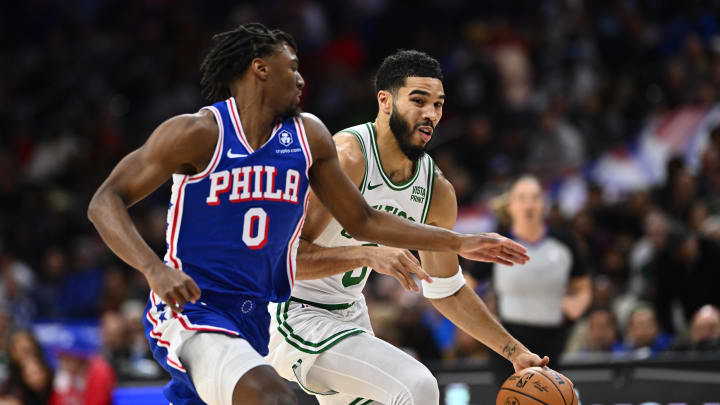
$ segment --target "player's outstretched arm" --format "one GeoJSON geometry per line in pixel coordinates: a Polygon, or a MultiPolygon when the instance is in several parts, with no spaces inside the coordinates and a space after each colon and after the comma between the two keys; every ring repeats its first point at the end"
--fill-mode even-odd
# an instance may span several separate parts
{"type": "Polygon", "coordinates": [[[165,302],[181,306],[188,301],[194,301],[200,297],[200,289],[185,273],[167,267],[140,236],[128,213],[128,208],[162,185],[174,173],[197,173],[203,169],[212,155],[217,139],[217,127],[210,112],[203,111],[196,114],[174,117],[159,126],[143,146],[124,157],[116,166],[94,195],[88,208],[88,216],[109,248],[126,263],[144,274],[151,288],[165,302]]]}
{"type": "Polygon", "coordinates": [[[399,248],[368,246],[357,246],[323,247],[301,239],[297,256],[297,269],[296,279],[316,279],[344,273],[359,267],[367,266],[379,273],[394,277],[406,290],[418,292],[421,290],[413,279],[411,274],[416,274],[419,279],[432,283],[431,277],[420,267],[419,261],[408,250],[399,248]]]}
{"type": "MultiPolygon", "coordinates": [[[[528,367],[546,365],[549,359],[540,357],[530,351],[508,333],[492,315],[483,301],[465,284],[459,269],[457,254],[452,253],[420,251],[420,255],[423,268],[434,278],[435,282],[432,286],[425,285],[423,293],[431,299],[431,303],[446,317],[470,335],[513,363],[516,371],[528,367]]],[[[454,226],[457,212],[457,204],[454,190],[448,181],[439,172],[435,179],[433,198],[428,216],[428,223],[450,229],[454,226]]]]}
{"type": "Polygon", "coordinates": [[[330,133],[320,120],[309,114],[303,114],[302,118],[306,129],[313,157],[313,163],[310,173],[310,180],[314,193],[334,217],[342,224],[346,231],[357,239],[375,242],[385,245],[411,249],[435,251],[453,251],[473,260],[496,261],[506,264],[523,263],[528,260],[524,247],[506,238],[492,234],[464,235],[445,229],[412,222],[371,208],[354,185],[342,172],[330,133]]]}

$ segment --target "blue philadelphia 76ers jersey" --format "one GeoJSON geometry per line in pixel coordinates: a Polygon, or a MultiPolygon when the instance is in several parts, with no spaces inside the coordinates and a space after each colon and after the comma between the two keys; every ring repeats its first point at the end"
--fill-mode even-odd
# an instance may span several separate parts
{"type": "Polygon", "coordinates": [[[295,258],[309,193],[308,171],[312,159],[301,117],[288,118],[276,125],[268,141],[257,150],[253,150],[245,136],[233,97],[205,108],[214,113],[219,129],[218,143],[209,165],[202,173],[194,175],[173,175],[172,195],[168,215],[166,264],[183,271],[192,277],[204,293],[230,294],[268,301],[284,301],[288,299],[295,277],[295,258]]]}

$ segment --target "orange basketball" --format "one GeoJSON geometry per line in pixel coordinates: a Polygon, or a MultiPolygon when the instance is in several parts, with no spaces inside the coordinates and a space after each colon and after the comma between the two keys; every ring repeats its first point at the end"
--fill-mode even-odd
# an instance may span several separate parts
{"type": "Polygon", "coordinates": [[[519,371],[508,378],[501,387],[496,400],[496,405],[577,405],[577,398],[574,391],[572,382],[565,376],[547,367],[531,367],[519,371]]]}

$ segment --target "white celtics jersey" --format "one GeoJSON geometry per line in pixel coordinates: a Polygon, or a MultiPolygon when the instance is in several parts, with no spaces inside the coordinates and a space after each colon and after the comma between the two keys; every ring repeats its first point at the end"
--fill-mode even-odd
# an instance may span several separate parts
{"type": "MultiPolygon", "coordinates": [[[[394,183],[384,172],[381,166],[375,131],[372,122],[348,128],[341,132],[353,133],[361,145],[366,162],[365,173],[360,187],[360,191],[369,205],[376,209],[381,210],[418,223],[424,223],[427,217],[431,201],[434,175],[434,162],[428,155],[424,155],[419,161],[412,176],[405,182],[401,184],[394,183]]],[[[359,300],[371,270],[365,266],[350,271],[321,279],[296,281],[292,294],[293,297],[311,302],[325,304],[345,304],[359,300]]],[[[334,218],[314,243],[321,246],[330,247],[360,245],[365,244],[352,238],[334,218]]]]}

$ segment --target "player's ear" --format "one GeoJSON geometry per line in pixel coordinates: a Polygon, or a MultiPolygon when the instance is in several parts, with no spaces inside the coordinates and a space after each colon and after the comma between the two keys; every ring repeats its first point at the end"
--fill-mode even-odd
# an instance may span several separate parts
{"type": "Polygon", "coordinates": [[[254,58],[251,62],[250,67],[251,71],[261,80],[265,81],[267,79],[269,71],[269,66],[266,61],[261,58],[254,58]]]}
{"type": "Polygon", "coordinates": [[[393,104],[392,94],[389,92],[384,90],[380,90],[377,95],[378,104],[379,106],[379,110],[383,113],[389,115],[392,113],[392,102],[393,104]]]}

